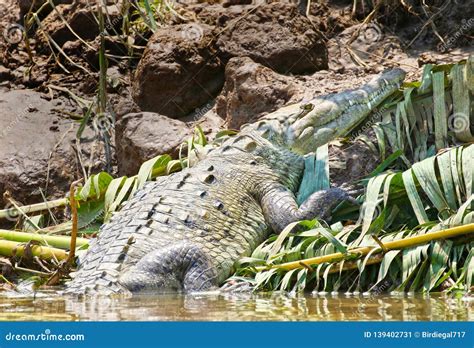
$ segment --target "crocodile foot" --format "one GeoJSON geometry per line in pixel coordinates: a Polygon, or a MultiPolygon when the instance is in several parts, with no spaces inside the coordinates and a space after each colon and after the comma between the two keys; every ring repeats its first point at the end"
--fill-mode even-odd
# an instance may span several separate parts
{"type": "Polygon", "coordinates": [[[146,255],[125,273],[119,279],[120,284],[132,292],[154,292],[179,291],[190,292],[207,291],[217,286],[217,273],[208,256],[198,247],[189,243],[183,242],[153,251],[146,255]]]}

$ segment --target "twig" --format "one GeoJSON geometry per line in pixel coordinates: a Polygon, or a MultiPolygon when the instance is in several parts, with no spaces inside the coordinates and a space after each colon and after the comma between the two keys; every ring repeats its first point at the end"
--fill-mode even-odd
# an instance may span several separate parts
{"type": "Polygon", "coordinates": [[[80,139],[76,138],[75,141],[76,145],[71,147],[75,150],[75,151],[77,158],[77,159],[79,166],[81,169],[84,180],[87,180],[88,178],[88,174],[84,166],[82,158],[82,152],[80,143],[80,139]]]}
{"type": "Polygon", "coordinates": [[[75,256],[75,252],[77,241],[78,221],[77,202],[75,196],[75,190],[77,186],[82,180],[82,178],[72,183],[70,187],[70,194],[69,198],[70,202],[72,218],[72,224],[70,244],[70,248],[68,257],[66,261],[69,265],[73,263],[75,256]]]}
{"type": "Polygon", "coordinates": [[[50,208],[48,204],[47,198],[46,197],[40,187],[39,189],[41,197],[42,195],[43,203],[47,204],[46,205],[46,209],[47,207],[48,212],[54,223],[54,225],[57,225],[58,223],[56,218],[54,214],[50,208]]]}
{"type": "MultiPolygon", "coordinates": [[[[52,37],[47,34],[44,30],[42,26],[41,22],[35,13],[34,15],[33,15],[37,23],[39,28],[44,35],[45,35],[49,43],[48,42],[48,44],[52,50],[50,43],[66,58],[66,59],[69,63],[85,72],[89,75],[93,75],[88,69],[74,62],[62,49],[52,38],[52,37]]],[[[57,59],[58,64],[65,69],[59,62],[57,59]]]]}
{"type": "Polygon", "coordinates": [[[47,85],[48,88],[64,92],[68,94],[81,108],[84,107],[90,107],[90,106],[93,102],[83,98],[79,97],[73,93],[73,92],[66,88],[49,84],[50,85],[47,85]]]}
{"type": "Polygon", "coordinates": [[[362,53],[372,56],[376,57],[377,58],[382,59],[386,61],[390,61],[395,63],[396,65],[409,67],[414,69],[418,69],[418,67],[414,65],[398,62],[393,60],[376,54],[371,52],[369,52],[355,48],[351,48],[352,50],[361,52],[362,53]]]}
{"type": "Polygon", "coordinates": [[[452,1],[447,1],[445,5],[437,12],[430,17],[424,24],[418,32],[416,36],[411,40],[405,48],[409,48],[418,38],[423,32],[426,27],[427,26],[431,24],[434,18],[440,14],[451,2],[452,1]]]}
{"type": "Polygon", "coordinates": [[[386,247],[383,243],[376,235],[372,235],[372,237],[379,246],[380,246],[384,253],[386,253],[388,251],[386,247]]]}
{"type": "Polygon", "coordinates": [[[17,270],[21,271],[35,274],[46,277],[50,276],[50,274],[45,272],[40,271],[32,269],[21,267],[16,264],[14,266],[15,271],[16,270],[17,270]]]}
{"type": "Polygon", "coordinates": [[[53,273],[52,272],[51,270],[46,267],[41,259],[36,256],[33,257],[33,258],[39,266],[49,274],[53,273]]]}

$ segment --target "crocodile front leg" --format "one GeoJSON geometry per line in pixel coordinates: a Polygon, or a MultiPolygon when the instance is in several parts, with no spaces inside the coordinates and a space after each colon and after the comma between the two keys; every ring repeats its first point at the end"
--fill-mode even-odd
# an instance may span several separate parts
{"type": "Polygon", "coordinates": [[[279,233],[290,223],[301,220],[307,220],[317,218],[325,220],[330,219],[331,211],[340,203],[347,200],[351,201],[355,201],[347,192],[339,188],[332,188],[315,192],[311,195],[298,207],[294,194],[284,186],[276,184],[266,191],[261,200],[262,209],[267,223],[275,233],[279,233]]]}
{"type": "Polygon", "coordinates": [[[134,266],[121,276],[119,281],[122,286],[133,292],[180,291],[188,292],[208,290],[217,286],[217,272],[208,255],[203,252],[199,247],[187,242],[183,242],[156,250],[146,255],[134,266]]]}

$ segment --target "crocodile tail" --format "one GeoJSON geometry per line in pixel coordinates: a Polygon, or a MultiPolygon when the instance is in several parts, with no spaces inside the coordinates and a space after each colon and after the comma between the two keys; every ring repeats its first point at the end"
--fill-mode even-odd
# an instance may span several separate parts
{"type": "Polygon", "coordinates": [[[126,294],[130,292],[118,282],[119,274],[120,264],[115,264],[103,262],[103,255],[93,249],[99,249],[95,243],[90,249],[86,256],[89,265],[99,264],[99,266],[89,270],[87,269],[80,268],[77,272],[71,273],[72,280],[67,283],[65,293],[79,296],[84,295],[100,295],[126,294]]]}

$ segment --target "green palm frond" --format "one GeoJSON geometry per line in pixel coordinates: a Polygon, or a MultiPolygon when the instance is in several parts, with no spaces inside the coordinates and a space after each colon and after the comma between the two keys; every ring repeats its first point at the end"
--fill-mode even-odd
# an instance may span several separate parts
{"type": "Polygon", "coordinates": [[[236,274],[241,277],[255,278],[257,290],[294,290],[313,289],[319,291],[334,291],[345,290],[366,291],[375,289],[385,283],[385,291],[430,291],[438,288],[443,281],[449,278],[456,284],[451,289],[469,289],[473,284],[474,263],[472,258],[474,243],[474,196],[472,190],[474,162],[474,146],[457,147],[415,164],[404,172],[380,174],[369,181],[359,223],[344,227],[339,223],[329,226],[315,220],[290,224],[278,237],[273,237],[257,248],[251,257],[240,263],[236,274]],[[434,232],[440,232],[440,236],[451,228],[460,226],[467,228],[457,230],[463,236],[452,239],[430,239],[434,232]],[[316,264],[307,261],[314,258],[325,261],[316,264]],[[385,244],[399,248],[383,250],[385,244]],[[419,246],[419,236],[428,236],[419,246]],[[408,241],[404,245],[398,241],[408,241]]]}

